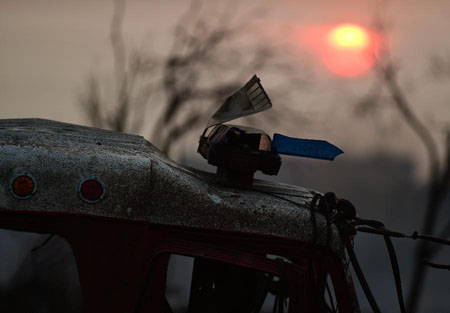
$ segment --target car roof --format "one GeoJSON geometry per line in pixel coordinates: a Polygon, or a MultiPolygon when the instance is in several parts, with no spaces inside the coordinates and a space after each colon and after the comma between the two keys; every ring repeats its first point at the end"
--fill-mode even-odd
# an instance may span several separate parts
{"type": "MultiPolygon", "coordinates": [[[[260,180],[254,180],[253,189],[226,188],[216,183],[214,174],[182,166],[166,156],[141,136],[127,134],[42,119],[0,119],[0,210],[16,210],[87,215],[149,222],[156,224],[178,226],[288,238],[305,242],[313,242],[310,204],[315,192],[301,187],[260,180]],[[37,182],[37,192],[27,200],[18,199],[12,196],[9,190],[12,178],[23,172],[31,173],[37,182]],[[88,203],[79,196],[79,182],[91,177],[98,179],[105,185],[105,196],[99,203],[88,203]]],[[[317,213],[317,244],[326,245],[326,218],[317,213]]],[[[330,249],[340,252],[342,247],[337,229],[332,224],[330,249]]]]}

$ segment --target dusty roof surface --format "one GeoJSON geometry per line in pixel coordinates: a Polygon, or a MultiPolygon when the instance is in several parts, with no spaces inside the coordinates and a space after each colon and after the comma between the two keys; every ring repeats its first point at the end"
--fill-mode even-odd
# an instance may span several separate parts
{"type": "MultiPolygon", "coordinates": [[[[41,119],[11,119],[0,121],[0,209],[71,213],[146,221],[159,224],[241,232],[291,238],[307,242],[312,242],[312,228],[309,206],[314,192],[300,187],[259,180],[255,180],[252,190],[225,188],[216,183],[214,174],[184,167],[169,159],[142,137],[41,119]],[[28,199],[18,199],[12,195],[10,188],[12,179],[23,173],[32,174],[37,184],[36,192],[28,199]],[[79,196],[79,184],[87,178],[96,178],[104,184],[105,190],[104,197],[97,203],[88,203],[79,196]]],[[[326,220],[319,213],[317,217],[318,243],[324,245],[326,236],[326,220]]],[[[331,247],[335,250],[340,250],[340,242],[337,230],[333,225],[331,247]]]]}

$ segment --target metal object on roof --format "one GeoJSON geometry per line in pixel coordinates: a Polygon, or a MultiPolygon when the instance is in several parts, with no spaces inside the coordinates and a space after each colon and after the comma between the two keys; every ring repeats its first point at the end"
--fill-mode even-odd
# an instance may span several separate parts
{"type": "Polygon", "coordinates": [[[243,87],[226,99],[226,100],[213,115],[207,124],[206,128],[245,116],[254,114],[271,108],[272,104],[269,98],[261,84],[259,79],[255,74],[243,87]]]}
{"type": "Polygon", "coordinates": [[[322,140],[314,140],[297,138],[293,138],[279,134],[275,133],[273,139],[272,150],[280,154],[296,156],[313,158],[327,160],[334,160],[338,155],[343,153],[342,150],[326,141],[322,140]]]}
{"type": "Polygon", "coordinates": [[[319,159],[332,160],[344,151],[326,141],[294,138],[274,133],[273,140],[264,131],[247,127],[226,124],[222,123],[241,117],[251,115],[271,108],[272,104],[258,77],[254,75],[243,87],[227,98],[225,102],[211,118],[200,137],[198,151],[209,163],[217,167],[217,175],[220,182],[226,186],[236,186],[244,188],[251,188],[254,173],[259,170],[268,175],[277,175],[281,165],[280,154],[319,159]]]}
{"type": "MultiPolygon", "coordinates": [[[[216,175],[179,165],[164,155],[142,137],[41,119],[0,119],[0,210],[71,214],[136,220],[157,224],[283,237],[310,243],[313,237],[309,205],[315,192],[300,187],[259,180],[254,181],[252,189],[230,188],[218,185],[216,175]],[[39,187],[28,199],[19,199],[10,193],[10,180],[23,172],[30,173],[39,187]],[[85,201],[79,196],[80,184],[93,177],[104,185],[103,193],[92,201],[85,201]]],[[[326,219],[317,213],[318,245],[326,245],[326,219]]],[[[330,247],[334,251],[341,251],[341,243],[337,229],[333,224],[330,247]]],[[[90,190],[88,195],[96,194],[95,190],[90,190]]]]}
{"type": "Polygon", "coordinates": [[[222,185],[246,188],[251,188],[253,181],[253,176],[256,171],[259,170],[268,175],[276,175],[280,169],[281,163],[281,159],[277,152],[271,151],[271,140],[269,136],[261,130],[238,126],[223,124],[213,126],[212,132],[207,136],[201,136],[198,151],[211,165],[217,166],[217,178],[222,185]]]}

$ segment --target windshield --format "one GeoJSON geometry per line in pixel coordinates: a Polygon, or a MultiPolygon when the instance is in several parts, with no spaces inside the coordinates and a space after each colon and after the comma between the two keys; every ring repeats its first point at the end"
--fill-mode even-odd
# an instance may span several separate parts
{"type": "Polygon", "coordinates": [[[183,251],[174,252],[164,256],[167,260],[167,273],[165,291],[166,312],[181,313],[223,313],[227,312],[246,313],[269,312],[279,313],[288,312],[306,312],[311,310],[312,291],[303,286],[312,284],[310,268],[298,266],[281,257],[251,254],[246,252],[224,251],[213,248],[203,248],[200,253],[189,251],[189,255],[183,251]]]}
{"type": "Polygon", "coordinates": [[[166,298],[172,312],[176,313],[187,312],[191,313],[198,312],[220,313],[231,312],[253,313],[260,312],[289,312],[289,302],[293,288],[289,288],[289,282],[273,274],[221,262],[198,258],[194,259],[185,257],[171,256],[169,267],[166,291],[166,298]],[[183,273],[189,272],[186,278],[178,276],[176,266],[183,267],[183,273]]]}

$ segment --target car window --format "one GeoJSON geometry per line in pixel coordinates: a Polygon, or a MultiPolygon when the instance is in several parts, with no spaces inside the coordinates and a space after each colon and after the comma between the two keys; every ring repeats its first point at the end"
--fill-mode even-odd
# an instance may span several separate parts
{"type": "Polygon", "coordinates": [[[1,285],[0,300],[0,312],[43,312],[82,313],[82,296],[76,261],[70,245],[67,240],[59,236],[50,234],[41,234],[30,232],[22,232],[0,229],[0,281],[1,285]]]}

